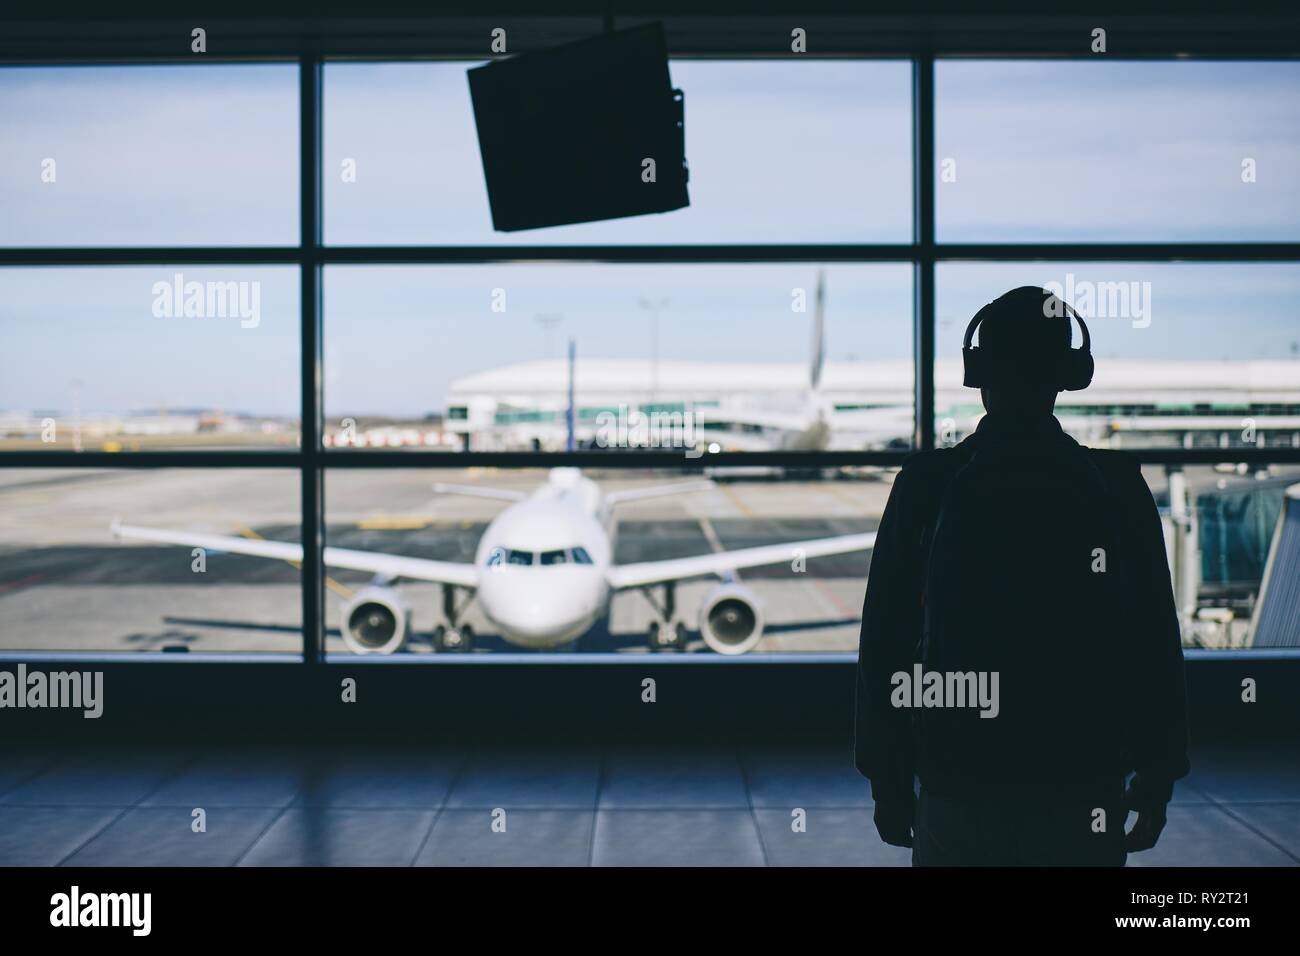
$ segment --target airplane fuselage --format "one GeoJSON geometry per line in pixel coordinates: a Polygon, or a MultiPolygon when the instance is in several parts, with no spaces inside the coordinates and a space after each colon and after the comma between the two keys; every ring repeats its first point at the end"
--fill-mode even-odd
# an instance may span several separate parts
{"type": "Polygon", "coordinates": [[[607,614],[611,595],[606,573],[613,556],[613,525],[600,488],[573,468],[552,469],[549,480],[523,501],[510,505],[490,522],[478,545],[475,561],[482,571],[476,599],[483,613],[510,643],[529,648],[555,647],[576,639],[607,614]]]}

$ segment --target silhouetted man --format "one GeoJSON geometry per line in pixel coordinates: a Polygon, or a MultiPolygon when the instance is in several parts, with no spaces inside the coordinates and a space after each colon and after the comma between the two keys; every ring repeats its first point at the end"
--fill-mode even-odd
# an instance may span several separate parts
{"type": "Polygon", "coordinates": [[[1088,329],[1076,314],[1083,345],[1071,349],[1072,311],[1046,290],[1022,286],[983,307],[970,322],[963,349],[966,386],[979,387],[986,412],[974,433],[954,447],[914,454],[895,479],[873,552],[864,608],[858,666],[855,762],[872,783],[877,831],[886,843],[913,848],[913,865],[1123,865],[1127,852],[1149,849],[1160,836],[1174,781],[1188,772],[1185,692],[1181,641],[1159,516],[1136,460],[1122,453],[1084,448],[1064,433],[1053,414],[1057,392],[1087,387],[1094,371],[1088,329]],[[1132,831],[1124,832],[1128,810],[1138,812],[1132,831]]]}

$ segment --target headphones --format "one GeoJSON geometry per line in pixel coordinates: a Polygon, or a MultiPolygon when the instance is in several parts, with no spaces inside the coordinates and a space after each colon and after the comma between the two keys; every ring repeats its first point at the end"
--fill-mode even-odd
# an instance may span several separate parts
{"type": "MultiPolygon", "coordinates": [[[[1078,349],[1064,349],[1056,360],[1056,367],[1051,370],[1053,380],[1061,390],[1074,391],[1086,388],[1091,382],[1094,372],[1094,361],[1090,349],[1090,333],[1082,317],[1068,304],[1059,299],[1067,314],[1074,317],[1082,332],[1082,343],[1078,349]]],[[[990,383],[991,374],[994,370],[993,357],[986,355],[984,349],[972,344],[976,330],[985,314],[986,307],[977,312],[967,327],[963,343],[964,386],[978,388],[990,383]]]]}

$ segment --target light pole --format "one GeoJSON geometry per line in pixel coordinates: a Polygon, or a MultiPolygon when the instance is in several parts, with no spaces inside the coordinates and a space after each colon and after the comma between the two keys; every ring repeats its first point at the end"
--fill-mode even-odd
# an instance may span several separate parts
{"type": "Polygon", "coordinates": [[[74,429],[73,436],[73,451],[82,452],[81,415],[81,389],[83,384],[81,379],[74,379],[71,383],[73,398],[74,429]]]}
{"type": "Polygon", "coordinates": [[[654,301],[642,295],[638,300],[641,308],[649,310],[651,314],[651,376],[650,399],[651,405],[657,400],[658,382],[658,326],[660,310],[667,308],[671,300],[665,297],[654,301]]]}
{"type": "MultiPolygon", "coordinates": [[[[566,425],[566,450],[573,451],[574,422],[572,405],[573,397],[574,342],[570,339],[568,350],[567,372],[568,380],[566,391],[565,421],[566,425]]],[[[553,329],[563,320],[563,315],[558,313],[536,313],[534,319],[542,328],[544,333],[546,360],[549,361],[552,355],[553,341],[553,329]]]]}

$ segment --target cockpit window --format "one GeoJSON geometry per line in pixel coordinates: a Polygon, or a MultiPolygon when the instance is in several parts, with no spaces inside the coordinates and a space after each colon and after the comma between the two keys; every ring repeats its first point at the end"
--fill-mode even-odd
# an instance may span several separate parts
{"type": "Polygon", "coordinates": [[[543,551],[539,553],[500,547],[492,548],[486,560],[486,567],[499,568],[504,565],[525,566],[539,565],[544,566],[562,565],[568,563],[591,565],[593,563],[587,551],[581,547],[543,551]]]}

